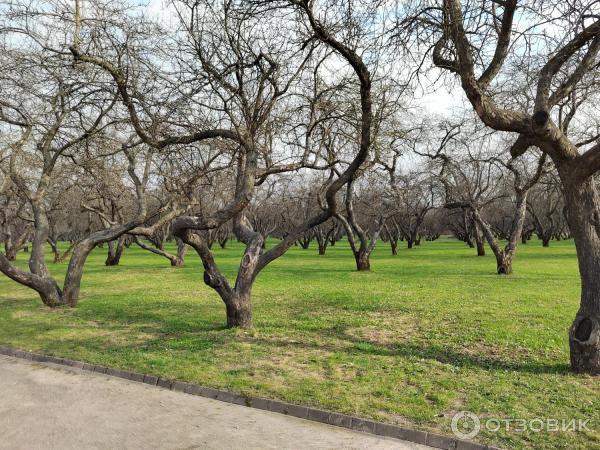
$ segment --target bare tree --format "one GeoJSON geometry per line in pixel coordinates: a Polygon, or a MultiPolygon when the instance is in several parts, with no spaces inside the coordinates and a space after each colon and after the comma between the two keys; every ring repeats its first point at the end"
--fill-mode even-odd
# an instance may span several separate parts
{"type": "Polygon", "coordinates": [[[530,147],[538,147],[552,159],[561,179],[569,226],[575,240],[582,282],[581,305],[569,333],[572,369],[577,372],[600,373],[600,279],[596,276],[600,269],[600,205],[593,177],[600,168],[600,148],[595,133],[586,135],[571,126],[578,111],[583,111],[595,97],[588,88],[596,84],[600,41],[600,20],[595,12],[596,1],[577,2],[575,10],[571,3],[507,1],[501,4],[454,0],[444,0],[419,4],[402,25],[419,33],[409,33],[411,43],[423,43],[424,36],[436,67],[458,76],[463,90],[477,115],[488,127],[517,134],[512,150],[513,156],[523,155],[530,147]],[[511,73],[514,81],[521,73],[534,87],[533,101],[515,96],[515,91],[501,93],[504,82],[499,74],[511,73]],[[520,51],[525,47],[538,49],[535,57],[529,52],[522,57],[520,51]],[[538,33],[549,21],[553,24],[551,33],[538,33]],[[518,13],[528,18],[517,23],[514,19],[518,13]]]}
{"type": "MultiPolygon", "coordinates": [[[[249,25],[259,14],[261,22],[267,20],[270,7],[252,16],[228,2],[220,9],[208,2],[184,2],[175,2],[175,10],[180,18],[180,28],[174,38],[179,49],[179,60],[172,61],[181,73],[190,73],[198,85],[197,96],[186,95],[186,101],[159,99],[150,107],[151,97],[139,98],[133,85],[139,81],[127,76],[127,64],[139,64],[145,53],[139,51],[144,42],[127,27],[122,27],[127,40],[123,45],[115,47],[113,36],[85,52],[75,45],[70,48],[76,61],[92,64],[104,70],[110,75],[129,114],[130,120],[140,139],[151,147],[161,149],[176,145],[196,143],[209,140],[223,139],[235,163],[233,198],[211,214],[178,217],[173,224],[173,233],[195,249],[203,261],[205,283],[217,291],[226,306],[227,322],[230,327],[251,327],[251,309],[250,294],[255,278],[264,267],[287,251],[302,234],[331,217],[337,211],[336,193],[353,177],[368,155],[371,143],[371,77],[365,63],[351,47],[343,43],[318,19],[314,10],[303,2],[285,2],[304,18],[312,36],[342,57],[353,70],[360,84],[361,126],[358,150],[339,175],[330,177],[322,190],[326,209],[293,228],[281,242],[267,251],[263,251],[263,236],[254,230],[246,214],[257,184],[261,185],[268,176],[315,166],[320,153],[307,141],[322,128],[324,107],[313,101],[309,103],[305,142],[295,163],[278,162],[274,146],[278,140],[275,116],[284,117],[299,109],[287,110],[283,107],[312,56],[313,44],[292,48],[287,39],[275,39],[272,34],[263,37],[249,25]],[[205,241],[193,231],[215,229],[232,220],[235,236],[246,245],[235,283],[232,287],[219,269],[205,241]],[[268,38],[271,51],[256,51],[255,41],[268,38]],[[186,104],[198,104],[196,111],[206,112],[201,118],[190,117],[186,104]],[[202,96],[202,87],[209,85],[212,91],[210,96],[202,96]],[[210,127],[215,122],[229,125],[225,127],[210,127]],[[174,120],[178,113],[187,119],[174,120]],[[119,54],[124,47],[127,59],[119,54]],[[180,111],[174,110],[172,105],[182,106],[180,111]],[[151,108],[158,112],[148,115],[151,108]]],[[[165,80],[171,78],[166,74],[152,79],[165,80]]],[[[168,80],[169,85],[177,85],[178,80],[168,80]]],[[[321,97],[319,85],[312,83],[321,97]]],[[[154,66],[159,73],[162,67],[154,66]]],[[[100,35],[105,29],[97,29],[100,35]]]]}
{"type": "Polygon", "coordinates": [[[559,185],[553,176],[547,176],[542,179],[537,188],[533,190],[527,205],[527,209],[531,218],[533,223],[532,232],[534,231],[542,242],[543,247],[548,247],[551,239],[559,232],[562,215],[563,203],[559,185]]]}
{"type": "Polygon", "coordinates": [[[81,156],[85,158],[91,154],[83,149],[107,144],[112,141],[106,131],[115,122],[108,117],[117,99],[92,77],[91,82],[82,82],[72,73],[63,54],[58,54],[40,45],[35,34],[24,29],[22,38],[11,40],[15,48],[5,49],[1,56],[7,70],[2,72],[3,90],[9,90],[14,94],[11,101],[1,100],[0,121],[15,138],[10,145],[9,180],[29,204],[33,226],[32,247],[29,259],[29,272],[18,268],[4,255],[0,253],[0,271],[15,281],[36,290],[44,303],[49,306],[68,305],[73,306],[77,303],[84,262],[95,245],[113,240],[142,222],[146,212],[144,194],[151,158],[147,158],[146,170],[141,178],[136,174],[136,152],[126,146],[123,150],[127,156],[130,177],[134,185],[138,203],[137,214],[129,221],[89,235],[73,249],[62,289],[51,275],[45,260],[45,251],[50,231],[47,198],[62,165],[81,156]],[[26,166],[32,170],[20,170],[26,166]]]}
{"type": "Polygon", "coordinates": [[[348,241],[355,259],[357,271],[370,271],[370,257],[376,245],[385,218],[381,210],[375,212],[375,217],[371,215],[367,215],[369,224],[371,225],[370,229],[361,226],[354,209],[354,195],[353,181],[350,181],[347,185],[345,200],[345,214],[340,213],[336,213],[335,218],[341,222],[345,229],[348,241]]]}

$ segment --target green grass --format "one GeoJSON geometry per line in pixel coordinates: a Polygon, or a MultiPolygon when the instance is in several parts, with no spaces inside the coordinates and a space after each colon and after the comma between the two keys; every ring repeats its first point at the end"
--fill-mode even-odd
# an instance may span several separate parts
{"type": "MultiPolygon", "coordinates": [[[[246,394],[268,397],[451,435],[450,422],[455,411],[470,410],[485,418],[521,418],[590,419],[591,432],[482,432],[477,440],[509,448],[600,448],[600,379],[569,374],[567,331],[577,309],[580,288],[573,242],[553,242],[549,249],[534,241],[519,248],[512,276],[496,276],[494,256],[478,257],[461,243],[444,238],[392,257],[388,245],[381,243],[372,258],[372,273],[355,273],[353,257],[342,242],[320,257],[313,245],[309,250],[294,248],[260,274],[253,291],[254,329],[248,332],[225,329],[224,307],[216,293],[203,285],[200,261],[190,252],[185,269],[170,268],[168,261],[136,247],[127,248],[119,267],[104,267],[105,250],[98,249],[90,256],[84,276],[80,306],[49,311],[33,292],[0,275],[0,344],[136,371],[189,381],[246,394]]],[[[218,264],[231,276],[236,272],[242,247],[237,243],[225,250],[215,249],[218,264]]],[[[53,271],[61,277],[67,265],[50,265],[53,271]]],[[[19,264],[24,264],[27,254],[19,253],[19,264]]]]}

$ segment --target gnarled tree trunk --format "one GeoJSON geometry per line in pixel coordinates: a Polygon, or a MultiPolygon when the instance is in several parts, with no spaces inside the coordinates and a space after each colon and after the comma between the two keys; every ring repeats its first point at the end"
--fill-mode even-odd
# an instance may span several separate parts
{"type": "Polygon", "coordinates": [[[581,292],[580,307],[569,331],[570,355],[572,369],[576,372],[595,374],[600,374],[600,221],[600,204],[596,187],[591,177],[582,182],[574,182],[563,174],[563,186],[567,209],[567,220],[575,241],[581,277],[581,292]]]}

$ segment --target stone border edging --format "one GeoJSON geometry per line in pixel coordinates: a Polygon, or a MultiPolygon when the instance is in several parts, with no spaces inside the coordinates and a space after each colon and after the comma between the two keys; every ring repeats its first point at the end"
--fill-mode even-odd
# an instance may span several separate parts
{"type": "Polygon", "coordinates": [[[87,371],[94,372],[189,394],[219,400],[225,402],[273,412],[322,423],[381,436],[394,438],[440,449],[459,450],[502,450],[496,447],[485,445],[428,432],[374,421],[309,407],[291,404],[276,400],[245,396],[181,381],[167,379],[151,375],[137,373],[56,357],[0,346],[0,355],[9,356],[37,362],[57,364],[76,368],[87,371]]]}

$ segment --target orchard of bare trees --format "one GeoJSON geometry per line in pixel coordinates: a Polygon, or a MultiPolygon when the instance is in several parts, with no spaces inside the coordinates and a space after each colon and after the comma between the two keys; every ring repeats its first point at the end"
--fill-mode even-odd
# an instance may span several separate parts
{"type": "Polygon", "coordinates": [[[464,242],[464,251],[474,256],[495,255],[488,271],[506,277],[519,272],[519,245],[552,247],[554,241],[574,239],[581,278],[581,304],[569,332],[572,371],[600,374],[600,204],[596,174],[600,168],[597,84],[600,73],[600,6],[595,2],[431,0],[386,1],[248,0],[167,1],[157,9],[123,1],[51,0],[0,2],[0,140],[0,272],[34,291],[47,307],[77,307],[86,260],[92,251],[106,252],[106,267],[123,264],[132,245],[154,255],[156,265],[184,266],[191,258],[200,258],[204,271],[197,276],[223,300],[228,327],[252,327],[252,288],[260,273],[292,248],[326,257],[332,246],[344,244],[358,271],[378,270],[372,251],[381,246],[397,258],[400,247],[417,253],[428,242],[451,237],[464,242]],[[215,248],[225,248],[233,241],[244,245],[235,277],[229,279],[218,265],[215,248]],[[424,106],[424,97],[452,91],[450,106],[424,106]],[[53,276],[53,265],[66,265],[65,279],[53,276]],[[24,254],[27,268],[14,260],[24,254]],[[165,243],[176,243],[174,252],[165,243]]]}

